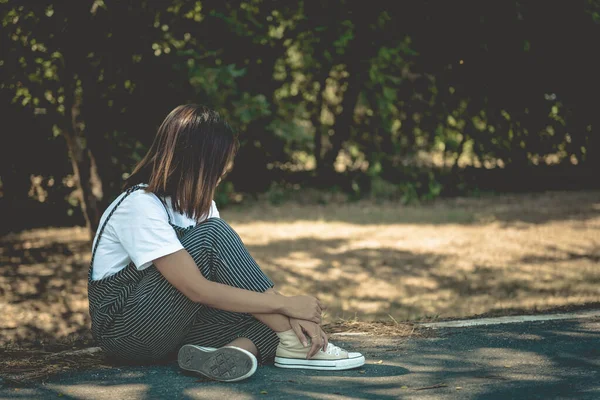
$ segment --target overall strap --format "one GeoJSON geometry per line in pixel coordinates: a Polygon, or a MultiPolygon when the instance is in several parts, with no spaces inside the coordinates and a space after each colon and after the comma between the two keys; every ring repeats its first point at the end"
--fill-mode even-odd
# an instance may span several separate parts
{"type": "Polygon", "coordinates": [[[166,200],[161,196],[155,194],[155,195],[160,201],[163,205],[168,218],[168,222],[171,226],[172,225],[170,212],[167,206],[166,200]]]}
{"type": "Polygon", "coordinates": [[[111,217],[114,213],[118,207],[130,194],[139,189],[143,188],[144,186],[136,185],[129,188],[124,195],[115,206],[108,215],[101,228],[99,232],[93,249],[92,254],[90,265],[90,277],[91,275],[91,271],[95,257],[96,252],[103,233],[106,226],[111,217]]]}

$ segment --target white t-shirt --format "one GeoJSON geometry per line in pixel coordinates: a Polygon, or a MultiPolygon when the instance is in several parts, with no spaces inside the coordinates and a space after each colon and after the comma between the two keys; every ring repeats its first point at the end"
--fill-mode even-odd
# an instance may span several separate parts
{"type": "MultiPolygon", "coordinates": [[[[138,189],[130,194],[118,207],[109,220],[99,242],[92,268],[92,280],[98,280],[112,275],[124,269],[132,260],[138,270],[143,270],[152,264],[153,260],[173,253],[183,248],[173,228],[170,224],[165,207],[157,196],[142,189],[138,189]]],[[[166,198],[166,205],[173,224],[184,228],[196,225],[196,220],[189,218],[185,215],[174,211],[169,198],[166,198]]],[[[103,225],[108,215],[125,193],[123,193],[106,209],[100,221],[99,227],[103,225]]],[[[208,218],[219,218],[219,213],[213,200],[208,218]]],[[[93,242],[94,247],[98,236],[99,228],[93,242]]]]}

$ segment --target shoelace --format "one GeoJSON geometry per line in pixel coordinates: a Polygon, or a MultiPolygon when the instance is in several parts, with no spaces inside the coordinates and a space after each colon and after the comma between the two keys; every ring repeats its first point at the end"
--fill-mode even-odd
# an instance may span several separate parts
{"type": "Polygon", "coordinates": [[[346,351],[346,350],[340,347],[336,346],[331,343],[328,343],[325,353],[329,354],[330,356],[334,351],[335,353],[335,355],[338,356],[340,355],[340,351],[346,351]]]}

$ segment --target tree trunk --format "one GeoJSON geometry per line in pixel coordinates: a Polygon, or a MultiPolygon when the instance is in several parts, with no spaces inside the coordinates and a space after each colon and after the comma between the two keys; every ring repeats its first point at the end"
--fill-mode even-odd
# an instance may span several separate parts
{"type": "Polygon", "coordinates": [[[462,134],[462,138],[457,150],[457,155],[455,159],[451,168],[451,172],[453,175],[458,173],[459,167],[459,160],[463,153],[464,149],[466,143],[469,138],[469,134],[466,132],[472,132],[474,129],[472,125],[472,121],[467,121],[464,130],[462,134]]]}
{"type": "MultiPolygon", "coordinates": [[[[363,83],[367,77],[371,59],[379,50],[377,38],[370,26],[372,15],[368,14],[366,18],[356,20],[355,36],[347,49],[342,62],[346,65],[348,74],[347,87],[341,104],[342,110],[340,114],[336,116],[334,124],[332,128],[334,133],[330,138],[331,146],[323,157],[322,166],[318,173],[321,178],[327,178],[335,175],[334,163],[343,145],[350,137],[354,116],[354,111],[363,87],[363,83]]],[[[362,15],[362,8],[364,4],[356,2],[356,8],[353,12],[354,15],[362,15]]]]}
{"type": "Polygon", "coordinates": [[[360,60],[348,65],[348,69],[349,77],[346,90],[341,105],[343,110],[335,119],[332,129],[334,133],[330,138],[331,146],[323,157],[321,167],[317,174],[321,176],[331,176],[335,174],[334,163],[342,147],[344,142],[350,138],[350,132],[354,116],[354,112],[362,87],[361,82],[362,70],[364,66],[354,65],[361,62],[360,60]]]}
{"type": "Polygon", "coordinates": [[[99,213],[101,214],[111,201],[121,193],[122,185],[121,171],[112,161],[111,156],[115,150],[105,135],[110,129],[110,119],[106,117],[110,112],[106,104],[99,99],[95,91],[89,89],[94,87],[97,72],[91,69],[88,78],[82,79],[83,91],[81,114],[85,123],[85,136],[88,150],[91,154],[95,165],[95,170],[92,171],[93,192],[98,200],[99,213]]]}
{"type": "Polygon", "coordinates": [[[66,119],[65,123],[66,129],[63,130],[63,135],[66,141],[77,186],[80,192],[80,205],[88,228],[92,238],[97,229],[101,215],[99,205],[99,200],[96,194],[98,187],[101,183],[97,173],[96,164],[93,156],[87,146],[86,140],[83,130],[83,124],[81,118],[81,95],[77,93],[76,83],[72,74],[66,74],[66,78],[71,80],[71,85],[65,85],[65,101],[66,119]]]}
{"type": "Polygon", "coordinates": [[[323,125],[321,121],[321,117],[323,106],[323,94],[326,86],[326,82],[330,72],[329,67],[323,67],[318,77],[319,86],[319,90],[316,97],[314,109],[312,110],[311,117],[311,122],[315,130],[314,143],[314,154],[316,162],[316,168],[318,172],[322,166],[322,143],[323,125]]]}
{"type": "MultiPolygon", "coordinates": [[[[586,134],[588,139],[585,147],[586,151],[586,159],[584,164],[590,167],[592,171],[596,171],[600,170],[600,117],[596,111],[588,108],[587,108],[584,111],[584,116],[591,116],[593,117],[589,120],[592,130],[586,134]]],[[[581,131],[588,128],[584,126],[581,126],[581,131]]],[[[578,134],[584,134],[582,132],[578,134]]]]}
{"type": "Polygon", "coordinates": [[[96,162],[92,153],[89,135],[84,129],[90,130],[91,122],[83,119],[82,108],[84,100],[83,92],[93,90],[94,72],[90,65],[83,47],[85,42],[81,42],[81,37],[88,35],[91,22],[89,5],[77,1],[75,5],[65,8],[68,18],[64,28],[61,32],[64,45],[62,51],[64,61],[61,80],[65,83],[65,95],[64,99],[65,115],[62,132],[67,144],[74,175],[80,195],[80,206],[92,238],[97,230],[102,211],[99,204],[102,194],[101,180],[98,174],[96,162]]]}

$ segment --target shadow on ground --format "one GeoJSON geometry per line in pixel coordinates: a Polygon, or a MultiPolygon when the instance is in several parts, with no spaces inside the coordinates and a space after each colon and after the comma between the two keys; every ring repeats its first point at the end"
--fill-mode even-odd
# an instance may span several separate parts
{"type": "Polygon", "coordinates": [[[263,267],[284,292],[316,293],[328,303],[331,317],[353,318],[353,309],[361,318],[374,319],[411,319],[428,317],[478,314],[482,312],[492,313],[510,308],[511,312],[529,312],[533,309],[571,304],[561,299],[571,296],[599,301],[600,270],[595,267],[600,257],[600,245],[582,246],[575,248],[551,245],[546,247],[547,256],[529,255],[518,258],[511,263],[476,263],[467,269],[452,268],[453,262],[460,263],[460,256],[448,255],[431,252],[414,252],[384,247],[343,249],[349,247],[350,240],[301,238],[296,239],[272,241],[265,245],[249,245],[249,251],[262,262],[263,267]]]}
{"type": "Polygon", "coordinates": [[[0,239],[0,299],[3,304],[3,317],[0,321],[0,342],[12,341],[25,344],[50,344],[57,339],[63,340],[69,336],[74,340],[90,339],[87,294],[87,277],[89,261],[89,245],[84,228],[50,228],[45,230],[28,232],[23,234],[6,236],[0,239]]]}
{"type": "Polygon", "coordinates": [[[41,385],[20,388],[4,387],[0,392],[2,398],[39,398],[60,396],[67,399],[92,398],[168,398],[193,399],[216,398],[276,398],[315,399],[338,398],[385,399],[410,398],[427,399],[546,399],[551,398],[596,399],[600,393],[600,319],[557,321],[499,325],[464,329],[448,329],[437,331],[438,335],[433,337],[404,339],[391,337],[344,337],[342,345],[364,353],[368,364],[357,370],[330,372],[285,370],[270,366],[261,367],[253,377],[240,383],[222,384],[183,374],[173,365],[146,367],[115,368],[107,370],[80,371],[56,376],[41,385]]]}

